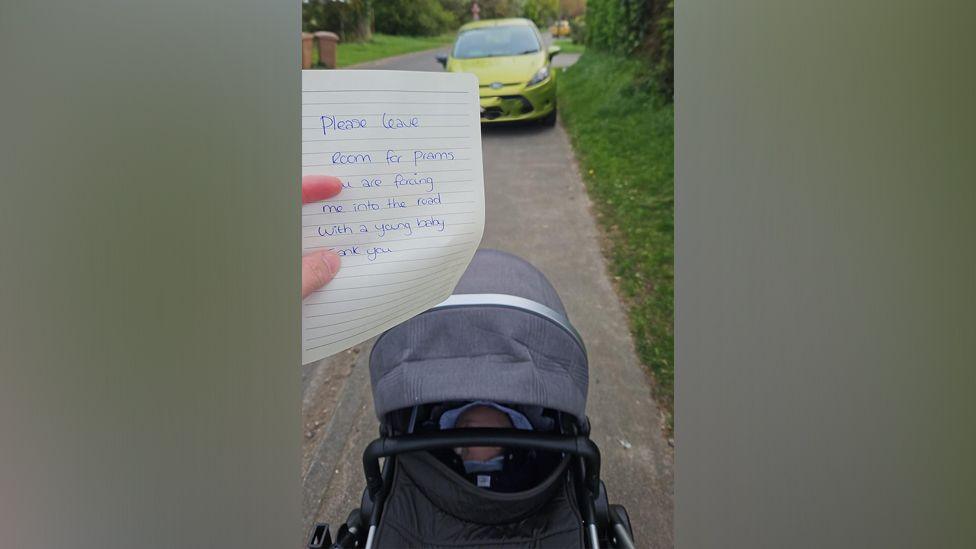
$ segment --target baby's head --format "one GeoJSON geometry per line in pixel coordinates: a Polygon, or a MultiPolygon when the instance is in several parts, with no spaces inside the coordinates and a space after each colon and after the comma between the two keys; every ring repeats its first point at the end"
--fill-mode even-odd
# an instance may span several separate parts
{"type": "MultiPolygon", "coordinates": [[[[512,421],[506,413],[493,407],[484,405],[477,405],[467,409],[459,416],[455,425],[456,428],[512,428],[512,421]]],[[[467,447],[457,449],[462,461],[487,461],[502,454],[504,449],[500,447],[467,447]]]]}

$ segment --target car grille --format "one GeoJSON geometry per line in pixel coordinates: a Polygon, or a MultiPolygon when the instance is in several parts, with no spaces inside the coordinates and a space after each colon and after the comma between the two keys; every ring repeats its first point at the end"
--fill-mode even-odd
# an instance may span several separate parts
{"type": "Polygon", "coordinates": [[[482,111],[481,118],[488,120],[493,120],[503,116],[516,116],[526,114],[532,112],[534,108],[530,101],[522,95],[511,95],[509,96],[499,96],[502,105],[487,107],[482,111]]]}
{"type": "Polygon", "coordinates": [[[481,117],[488,120],[493,120],[503,115],[503,111],[500,107],[494,106],[496,107],[491,107],[485,108],[481,114],[481,117]]]}
{"type": "MultiPolygon", "coordinates": [[[[502,87],[515,86],[521,84],[521,82],[512,82],[508,83],[502,83],[502,87]]],[[[480,85],[479,87],[482,89],[493,89],[490,84],[487,85],[480,85]]]]}

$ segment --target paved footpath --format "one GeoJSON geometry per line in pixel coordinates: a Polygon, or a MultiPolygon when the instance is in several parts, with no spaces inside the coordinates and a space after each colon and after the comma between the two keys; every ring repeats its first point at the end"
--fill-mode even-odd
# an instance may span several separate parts
{"type": "MultiPolygon", "coordinates": [[[[593,438],[603,454],[603,476],[612,502],[624,504],[631,515],[638,547],[673,547],[673,451],[662,433],[663,417],[651,397],[650,380],[637,359],[624,312],[609,279],[589,201],[564,129],[530,125],[483,129],[486,197],[486,226],[482,247],[501,249],[525,257],[545,273],[555,287],[588,348],[590,364],[589,414],[593,438]]],[[[303,369],[305,438],[305,531],[314,520],[338,524],[359,502],[364,485],[360,452],[377,434],[378,423],[374,417],[367,368],[369,343],[303,369]]],[[[431,51],[361,65],[357,68],[409,70],[441,70],[431,51]]],[[[563,65],[576,60],[569,54],[555,58],[563,65]]]]}

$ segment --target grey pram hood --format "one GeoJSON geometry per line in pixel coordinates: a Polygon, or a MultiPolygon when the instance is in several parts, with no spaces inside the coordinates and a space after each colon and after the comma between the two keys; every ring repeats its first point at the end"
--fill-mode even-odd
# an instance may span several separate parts
{"type": "Polygon", "coordinates": [[[386,413],[418,405],[448,401],[485,400],[555,409],[582,419],[585,415],[588,380],[586,352],[581,340],[566,318],[562,302],[544,275],[524,260],[504,252],[483,249],[477,252],[448,301],[385,332],[374,345],[370,359],[370,373],[376,413],[382,422],[386,413]]]}

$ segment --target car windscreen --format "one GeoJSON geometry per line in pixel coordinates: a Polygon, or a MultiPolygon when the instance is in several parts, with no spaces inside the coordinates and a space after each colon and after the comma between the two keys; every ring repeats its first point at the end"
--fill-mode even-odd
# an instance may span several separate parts
{"type": "Polygon", "coordinates": [[[462,32],[458,37],[453,50],[453,57],[462,59],[486,57],[511,56],[521,55],[538,52],[541,48],[535,32],[530,26],[500,26],[476,28],[462,32]]]}

